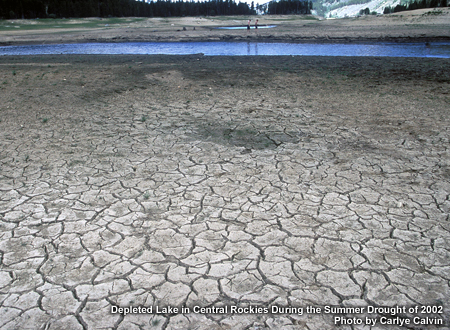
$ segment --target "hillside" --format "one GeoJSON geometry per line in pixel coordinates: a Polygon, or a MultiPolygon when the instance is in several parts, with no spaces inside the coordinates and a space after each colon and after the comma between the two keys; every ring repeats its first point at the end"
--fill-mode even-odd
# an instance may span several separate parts
{"type": "Polygon", "coordinates": [[[368,10],[365,8],[368,8],[371,14],[383,14],[384,9],[387,7],[393,8],[398,5],[406,5],[413,1],[405,0],[317,0],[313,2],[314,14],[320,16],[328,18],[335,18],[354,17],[359,15],[361,10],[368,10]]]}
{"type": "Polygon", "coordinates": [[[330,17],[340,18],[347,17],[353,17],[358,15],[360,11],[366,9],[364,8],[369,8],[370,12],[375,12],[378,14],[382,14],[385,7],[394,7],[399,4],[400,4],[401,0],[371,0],[367,1],[361,0],[355,0],[361,3],[351,3],[356,1],[348,0],[336,1],[330,2],[330,0],[324,0],[327,1],[323,3],[324,7],[327,8],[327,13],[323,16],[330,17]]]}

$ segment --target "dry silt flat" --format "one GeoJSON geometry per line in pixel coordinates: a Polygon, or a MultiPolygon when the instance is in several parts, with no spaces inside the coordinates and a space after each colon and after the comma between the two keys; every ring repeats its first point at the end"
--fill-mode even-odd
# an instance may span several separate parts
{"type": "Polygon", "coordinates": [[[74,56],[0,57],[0,329],[417,329],[449,329],[450,244],[449,59],[286,57],[213,57],[193,56],[74,56]],[[341,315],[325,306],[365,308],[341,315]],[[440,306],[422,313],[408,313],[409,306],[440,306]],[[342,325],[355,317],[364,325],[342,325]],[[410,325],[380,324],[402,319],[410,325]],[[372,307],[400,307],[374,313],[372,307]],[[124,316],[125,307],[141,308],[124,316]],[[370,328],[365,318],[378,322],[370,328]]]}

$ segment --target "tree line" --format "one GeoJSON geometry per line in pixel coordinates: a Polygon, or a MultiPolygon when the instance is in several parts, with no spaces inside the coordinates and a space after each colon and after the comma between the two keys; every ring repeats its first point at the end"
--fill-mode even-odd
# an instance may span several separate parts
{"type": "MultiPolygon", "coordinates": [[[[257,13],[253,1],[250,7],[245,1],[237,3],[233,0],[209,0],[204,2],[176,0],[157,0],[150,2],[131,0],[0,0],[0,18],[7,19],[13,19],[22,18],[26,19],[41,18],[98,17],[139,17],[202,16],[229,15],[252,15],[257,13]]],[[[273,1],[264,7],[256,6],[259,11],[268,14],[309,14],[312,8],[312,3],[305,0],[282,0],[273,1]]]]}
{"type": "Polygon", "coordinates": [[[257,6],[257,10],[265,14],[274,15],[310,14],[313,7],[312,1],[302,0],[281,0],[277,1],[271,1],[267,4],[257,6]]]}
{"type": "Polygon", "coordinates": [[[416,0],[408,4],[400,4],[394,7],[390,7],[390,6],[384,8],[384,12],[382,13],[386,14],[404,11],[411,10],[427,8],[443,7],[447,7],[448,3],[447,4],[447,0],[416,0]]]}
{"type": "Polygon", "coordinates": [[[101,17],[159,17],[182,16],[203,16],[226,15],[247,15],[256,14],[255,10],[250,8],[248,4],[241,2],[237,3],[233,0],[209,0],[205,2],[187,1],[180,0],[176,1],[166,0],[160,0],[149,2],[130,0],[0,0],[0,18],[8,19],[21,18],[29,19],[36,18],[101,17]]]}

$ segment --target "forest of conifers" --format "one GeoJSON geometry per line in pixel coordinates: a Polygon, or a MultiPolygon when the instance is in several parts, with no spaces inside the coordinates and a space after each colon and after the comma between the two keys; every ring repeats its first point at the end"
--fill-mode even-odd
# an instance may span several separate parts
{"type": "Polygon", "coordinates": [[[265,6],[250,6],[244,2],[237,3],[233,0],[209,0],[204,2],[176,0],[157,0],[150,2],[131,0],[0,0],[0,18],[6,19],[23,18],[58,18],[81,17],[159,17],[182,16],[204,16],[227,15],[249,15],[256,14],[256,9],[267,14],[310,14],[312,7],[312,2],[307,0],[281,0],[265,6]]]}
{"type": "Polygon", "coordinates": [[[403,11],[419,9],[426,8],[447,7],[448,5],[448,0],[413,0],[415,1],[408,3],[410,4],[398,4],[397,6],[393,7],[388,6],[384,8],[384,14],[394,13],[403,11]]]}

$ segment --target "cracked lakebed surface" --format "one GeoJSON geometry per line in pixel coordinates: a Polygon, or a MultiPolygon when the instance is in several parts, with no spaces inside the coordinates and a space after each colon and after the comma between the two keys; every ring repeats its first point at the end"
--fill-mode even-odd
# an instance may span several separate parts
{"type": "Polygon", "coordinates": [[[339,329],[449,329],[450,284],[450,164],[449,149],[450,59],[286,57],[124,56],[86,56],[0,57],[0,329],[337,329],[334,313],[193,313],[193,307],[299,307],[314,306],[366,307],[363,313],[343,316],[376,319],[377,325],[340,325],[339,329]],[[394,315],[412,321],[408,326],[379,324],[390,312],[367,313],[368,306],[420,306],[443,306],[440,313],[394,315]],[[141,306],[190,308],[191,313],[112,314],[111,307],[141,306]],[[411,324],[417,317],[442,320],[443,324],[411,324]]]}

